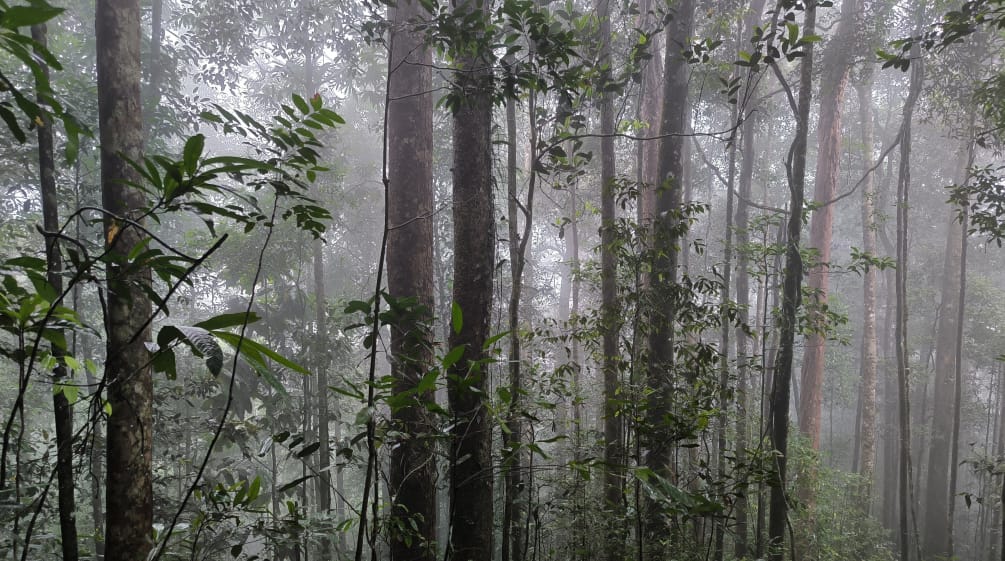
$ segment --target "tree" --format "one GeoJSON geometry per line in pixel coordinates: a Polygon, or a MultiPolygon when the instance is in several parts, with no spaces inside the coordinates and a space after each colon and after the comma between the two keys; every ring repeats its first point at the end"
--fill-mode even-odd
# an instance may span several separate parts
{"type": "Polygon", "coordinates": [[[453,214],[454,225],[453,326],[449,339],[450,349],[462,348],[461,356],[448,370],[448,393],[452,417],[450,539],[448,548],[450,561],[480,561],[491,558],[493,551],[493,495],[492,432],[485,400],[489,372],[485,346],[488,339],[493,292],[495,225],[492,184],[492,146],[491,141],[493,80],[486,38],[490,4],[477,0],[466,0],[455,5],[453,17],[463,20],[472,30],[468,44],[454,46],[458,54],[451,104],[453,112],[453,214]]]}
{"type": "Polygon", "coordinates": [[[141,177],[129,163],[141,160],[143,144],[140,83],[140,38],[141,18],[139,0],[98,0],[96,7],[97,66],[102,198],[105,213],[104,226],[108,255],[105,383],[111,412],[107,424],[107,463],[105,560],[110,561],[129,561],[144,557],[152,545],[153,503],[152,480],[152,420],[153,388],[149,352],[145,346],[149,338],[150,303],[145,292],[151,285],[150,268],[129,262],[129,255],[146,237],[142,224],[145,196],[137,187],[141,177]]]}
{"type": "Polygon", "coordinates": [[[391,8],[391,35],[387,93],[388,207],[387,271],[389,296],[401,312],[392,328],[392,374],[395,380],[394,393],[410,397],[392,409],[392,425],[405,436],[392,447],[390,489],[396,519],[391,536],[391,559],[398,561],[431,561],[436,558],[436,475],[434,425],[427,404],[435,400],[431,389],[419,389],[419,384],[433,364],[432,310],[434,306],[433,257],[433,177],[432,162],[433,136],[431,82],[431,55],[417,26],[426,14],[418,1],[403,1],[391,8]]]}
{"type": "Polygon", "coordinates": [[[814,449],[820,449],[820,422],[824,369],[826,327],[824,319],[827,303],[834,209],[833,200],[836,196],[840,170],[842,134],[842,112],[851,64],[860,4],[858,0],[843,0],[840,19],[834,36],[823,54],[820,90],[820,111],[818,123],[818,151],[815,176],[814,205],[818,205],[812,216],[809,245],[816,249],[819,261],[809,269],[807,283],[814,304],[807,309],[813,318],[814,330],[807,338],[802,367],[800,400],[798,417],[801,431],[810,438],[814,449]]]}
{"type": "MultiPolygon", "coordinates": [[[[768,527],[769,558],[773,561],[782,561],[784,557],[785,532],[788,514],[787,481],[789,414],[797,310],[801,302],[803,267],[800,245],[803,216],[809,112],[812,98],[813,43],[805,45],[800,68],[800,76],[796,114],[796,130],[786,165],[790,195],[786,232],[785,257],[781,305],[779,346],[773,380],[770,407],[770,433],[772,446],[776,452],[775,479],[771,483],[770,508],[768,527]]],[[[817,3],[813,0],[806,2],[802,33],[810,36],[815,33],[817,3]]]]}

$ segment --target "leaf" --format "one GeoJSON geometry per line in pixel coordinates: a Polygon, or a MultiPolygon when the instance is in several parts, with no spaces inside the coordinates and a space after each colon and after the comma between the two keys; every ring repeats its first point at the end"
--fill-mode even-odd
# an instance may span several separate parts
{"type": "MultiPolygon", "coordinates": [[[[240,350],[243,355],[255,354],[262,355],[296,372],[306,375],[310,375],[310,372],[302,366],[257,342],[244,336],[243,341],[240,335],[225,331],[213,330],[212,334],[236,348],[240,345],[240,350]]],[[[259,356],[257,360],[262,360],[259,356]]]]}
{"type": "MultiPolygon", "coordinates": [[[[215,333],[196,326],[169,326],[162,327],[157,338],[157,343],[161,349],[165,349],[176,340],[182,340],[198,355],[206,358],[206,366],[214,376],[219,375],[223,366],[223,352],[215,337],[215,333]]],[[[170,367],[166,362],[163,366],[170,367]]]]}
{"type": "Polygon", "coordinates": [[[188,139],[184,147],[183,156],[183,162],[189,175],[194,175],[198,167],[198,162],[203,152],[205,141],[204,135],[200,134],[196,134],[188,139]]]}
{"type": "Polygon", "coordinates": [[[46,22],[63,12],[63,9],[40,3],[32,6],[14,6],[9,8],[0,18],[0,24],[10,29],[15,29],[19,27],[35,25],[46,22]]]}
{"type": "Polygon", "coordinates": [[[262,319],[254,312],[240,312],[236,313],[222,314],[194,324],[194,326],[211,331],[254,323],[262,319]]]}
{"type": "Polygon", "coordinates": [[[460,345],[451,349],[444,357],[442,361],[442,365],[444,369],[448,369],[458,362],[462,357],[465,351],[465,345],[460,345]]]}
{"type": "Polygon", "coordinates": [[[460,334],[463,327],[463,322],[462,311],[459,305],[453,301],[451,311],[451,318],[452,328],[455,334],[460,334]]]}
{"type": "Polygon", "coordinates": [[[293,101],[296,106],[303,114],[307,114],[310,112],[310,108],[305,100],[300,96],[294,93],[292,96],[293,101]]]}
{"type": "Polygon", "coordinates": [[[302,458],[309,455],[319,449],[321,442],[315,442],[306,446],[296,454],[296,458],[302,458]]]}

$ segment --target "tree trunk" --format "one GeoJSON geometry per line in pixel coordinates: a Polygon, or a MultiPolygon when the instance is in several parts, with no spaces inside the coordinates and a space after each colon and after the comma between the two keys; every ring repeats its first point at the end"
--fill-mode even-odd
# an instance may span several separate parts
{"type": "Polygon", "coordinates": [[[432,367],[433,334],[431,330],[434,301],[433,256],[433,136],[431,84],[431,54],[424,46],[422,32],[415,28],[417,21],[427,16],[419,2],[400,2],[392,11],[391,53],[389,61],[387,122],[388,178],[388,214],[387,267],[389,296],[406,310],[392,326],[391,359],[395,395],[413,395],[404,405],[392,408],[392,423],[404,436],[391,447],[389,491],[394,515],[399,518],[390,536],[390,554],[393,561],[433,561],[437,558],[436,535],[436,469],[434,423],[425,405],[435,399],[431,388],[415,394],[420,380],[432,367]],[[407,306],[403,299],[413,299],[407,306]]]}
{"type": "Polygon", "coordinates": [[[910,176],[911,132],[914,108],[920,93],[923,77],[923,61],[916,45],[911,51],[913,60],[909,91],[903,110],[903,118],[900,134],[901,140],[900,163],[898,179],[897,216],[896,318],[895,333],[898,378],[899,456],[898,482],[899,502],[899,529],[898,533],[901,560],[910,559],[910,538],[909,525],[912,497],[910,480],[911,470],[910,443],[911,436],[910,415],[910,375],[907,333],[907,305],[908,223],[910,176]]]}
{"type": "MultiPolygon", "coordinates": [[[[483,52],[466,52],[459,57],[453,94],[456,98],[453,119],[453,183],[454,257],[453,300],[462,315],[462,321],[456,322],[449,338],[449,348],[463,347],[463,355],[449,370],[449,400],[453,417],[451,467],[451,524],[449,561],[482,561],[491,559],[493,552],[493,495],[492,432],[485,399],[489,373],[484,346],[488,335],[492,307],[495,234],[493,196],[491,128],[492,124],[492,76],[483,52]]],[[[466,0],[455,5],[455,15],[475,19],[489,17],[489,3],[466,0]]]]}
{"type": "Polygon", "coordinates": [[[152,414],[153,388],[148,351],[145,344],[149,339],[148,319],[152,310],[144,290],[151,282],[149,267],[124,267],[127,255],[146,237],[139,229],[124,222],[124,218],[135,220],[146,203],[143,193],[127,184],[140,182],[140,176],[126,161],[141,159],[143,135],[140,84],[140,44],[141,14],[138,0],[98,0],[96,8],[97,74],[101,152],[102,202],[108,213],[104,219],[105,237],[110,257],[107,274],[107,351],[105,369],[109,404],[112,410],[107,422],[106,561],[129,561],[145,557],[152,545],[152,414]]]}
{"type": "MultiPolygon", "coordinates": [[[[796,120],[796,134],[790,151],[791,159],[787,164],[790,198],[787,226],[786,254],[780,318],[780,337],[771,402],[771,443],[776,453],[776,477],[771,486],[768,528],[769,560],[784,561],[784,540],[788,511],[786,492],[786,473],[788,454],[788,433],[790,398],[797,310],[800,305],[803,267],[799,244],[801,233],[805,185],[808,125],[812,93],[813,44],[806,46],[800,69],[800,79],[796,120]]],[[[806,4],[803,26],[803,34],[815,34],[816,25],[816,1],[809,0],[806,4]]]]}
{"type": "MultiPolygon", "coordinates": [[[[623,495],[622,489],[623,475],[622,417],[619,413],[621,398],[619,394],[620,376],[618,341],[621,323],[617,298],[616,211],[615,195],[616,183],[614,134],[615,120],[612,96],[607,88],[603,88],[600,101],[601,133],[601,249],[601,310],[603,394],[604,462],[604,488],[605,510],[610,513],[607,526],[605,554],[607,561],[619,561],[623,558],[624,536],[619,521],[622,515],[623,495]]],[[[600,24],[600,44],[601,84],[611,81],[611,43],[612,39],[610,5],[609,0],[598,0],[596,7],[600,24]]]]}
{"type": "MultiPolygon", "coordinates": [[[[76,561],[78,557],[74,476],[73,471],[73,415],[72,406],[63,392],[55,391],[53,395],[54,417],[56,431],[58,504],[62,553],[64,561],[76,561]]],[[[51,119],[46,118],[43,126],[37,127],[40,189],[43,217],[43,228],[48,234],[60,230],[56,183],[53,132],[51,119]]],[[[58,295],[63,293],[62,264],[58,238],[46,237],[45,242],[48,281],[58,295]]],[[[51,348],[52,356],[58,360],[53,373],[53,383],[58,386],[67,376],[66,364],[63,359],[66,349],[54,343],[51,348]]],[[[45,23],[31,26],[32,39],[43,49],[47,47],[47,31],[45,23]]],[[[36,98],[40,105],[49,104],[51,92],[38,90],[36,98]]],[[[43,61],[40,65],[42,74],[48,83],[49,68],[43,61]]]]}
{"type": "MultiPolygon", "coordinates": [[[[925,487],[924,530],[923,550],[926,558],[950,555],[949,521],[947,515],[951,499],[949,495],[952,448],[953,444],[953,415],[948,413],[954,411],[956,376],[956,346],[958,314],[960,307],[962,251],[965,225],[957,220],[958,208],[947,208],[947,234],[941,290],[941,301],[938,314],[935,359],[935,378],[932,391],[933,410],[928,458],[927,478],[925,487]]],[[[965,178],[968,159],[967,143],[960,147],[958,159],[958,177],[965,178]]]]}
{"type": "MultiPolygon", "coordinates": [[[[860,443],[858,472],[863,481],[860,498],[862,508],[867,515],[870,509],[872,484],[875,466],[876,449],[876,405],[878,362],[876,326],[876,307],[877,273],[876,268],[868,267],[863,276],[863,308],[861,385],[860,398],[861,420],[859,424],[860,443]]],[[[863,164],[866,175],[863,186],[861,207],[863,235],[863,251],[870,255],[877,255],[875,207],[876,190],[871,171],[873,164],[873,121],[872,106],[873,74],[874,68],[870,63],[862,68],[861,80],[856,86],[859,102],[863,164]]]]}
{"type": "MultiPolygon", "coordinates": [[[[681,206],[683,191],[685,133],[690,109],[688,102],[689,65],[680,53],[691,34],[694,23],[695,4],[693,0],[683,0],[677,6],[672,20],[667,29],[663,99],[660,133],[664,138],[659,142],[659,184],[657,188],[651,239],[653,259],[650,280],[652,299],[650,317],[648,384],[652,389],[647,414],[649,422],[645,466],[661,477],[670,479],[671,435],[665,422],[669,413],[675,381],[673,376],[674,316],[671,306],[673,288],[677,281],[679,225],[675,217],[681,206]]],[[[646,545],[645,558],[649,560],[663,559],[666,552],[658,545],[667,536],[667,524],[658,501],[650,500],[644,541],[646,545]]]]}
{"type": "MultiPolygon", "coordinates": [[[[842,131],[842,112],[856,33],[856,16],[859,11],[859,0],[843,0],[841,14],[836,32],[823,55],[820,89],[820,110],[818,124],[818,151],[816,164],[814,202],[820,206],[812,215],[809,245],[817,250],[819,261],[808,270],[807,285],[814,301],[807,311],[815,328],[806,338],[802,369],[798,417],[801,431],[809,438],[815,451],[820,449],[820,423],[826,335],[821,329],[827,329],[825,312],[829,286],[829,268],[834,210],[834,204],[830,203],[837,193],[841,155],[842,131]]],[[[803,493],[809,493],[811,486],[803,486],[803,493]]]]}

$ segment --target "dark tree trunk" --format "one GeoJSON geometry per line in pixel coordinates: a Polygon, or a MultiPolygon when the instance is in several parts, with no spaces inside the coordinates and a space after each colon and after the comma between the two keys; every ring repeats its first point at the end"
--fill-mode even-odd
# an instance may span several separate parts
{"type": "Polygon", "coordinates": [[[141,21],[139,0],[98,0],[96,8],[97,74],[101,152],[102,202],[109,214],[105,219],[105,239],[110,249],[107,276],[106,360],[105,369],[109,404],[112,410],[107,422],[106,561],[130,561],[145,557],[152,545],[152,416],[153,386],[146,343],[149,339],[149,327],[145,325],[152,311],[144,289],[152,281],[147,267],[126,267],[121,263],[145,236],[139,229],[123,222],[123,218],[135,220],[146,203],[144,193],[126,184],[140,182],[138,174],[126,161],[141,158],[143,138],[140,83],[140,39],[141,21]]]}
{"type": "MultiPolygon", "coordinates": [[[[797,328],[796,313],[800,305],[803,269],[800,246],[805,185],[808,125],[812,93],[813,45],[806,46],[801,65],[796,121],[796,133],[790,152],[791,158],[787,165],[790,199],[787,225],[786,254],[780,317],[780,338],[771,399],[771,443],[776,452],[776,477],[771,486],[768,528],[769,558],[773,561],[782,561],[784,557],[784,539],[789,506],[786,497],[790,395],[793,366],[794,341],[797,328]]],[[[802,33],[814,35],[816,27],[816,1],[808,0],[806,6],[802,33]]]]}
{"type": "MultiPolygon", "coordinates": [[[[659,147],[659,183],[657,187],[651,239],[653,260],[650,278],[651,305],[649,338],[648,385],[652,388],[647,413],[649,426],[645,444],[647,449],[645,465],[660,477],[670,479],[671,439],[666,420],[670,410],[674,384],[674,315],[671,296],[677,280],[679,230],[681,226],[675,218],[680,209],[683,195],[684,159],[688,113],[691,109],[688,100],[689,66],[680,53],[693,31],[695,4],[693,0],[684,0],[677,5],[666,31],[665,70],[660,134],[664,136],[659,147]]],[[[663,559],[666,552],[658,545],[667,538],[668,525],[659,503],[650,500],[645,529],[645,560],[663,559]]]]}
{"type": "MultiPolygon", "coordinates": [[[[58,503],[61,542],[63,561],[76,561],[78,557],[74,476],[73,471],[73,415],[72,406],[63,392],[53,392],[53,399],[56,435],[58,503]]],[[[55,166],[53,132],[51,120],[46,117],[44,125],[37,127],[40,186],[43,217],[43,228],[48,234],[60,230],[58,206],[58,196],[55,179],[55,166]]],[[[47,279],[57,294],[63,293],[62,264],[58,240],[54,237],[47,237],[45,241],[47,268],[47,279]]],[[[67,375],[66,363],[63,359],[66,349],[54,344],[51,350],[53,357],[57,359],[57,365],[53,373],[53,383],[58,385],[67,375]]],[[[47,31],[44,23],[31,27],[32,37],[41,48],[47,48],[47,31]]],[[[48,104],[51,92],[39,90],[37,97],[39,104],[48,104]]],[[[44,63],[40,63],[42,73],[48,83],[49,69],[44,63]]]]}
{"type": "MultiPolygon", "coordinates": [[[[432,367],[433,334],[431,330],[434,301],[433,260],[433,217],[434,196],[432,163],[433,149],[431,79],[431,53],[424,47],[422,34],[415,26],[426,14],[420,2],[400,2],[392,11],[392,27],[388,82],[388,215],[387,266],[389,295],[393,300],[414,299],[414,303],[392,327],[391,360],[395,394],[415,392],[419,382],[432,367]]],[[[395,561],[432,561],[436,559],[436,473],[434,425],[425,403],[435,400],[432,389],[417,394],[405,404],[392,410],[392,424],[405,436],[391,448],[390,471],[390,491],[394,515],[401,518],[390,538],[390,558],[395,561]]]]}
{"type": "Polygon", "coordinates": [[[923,64],[916,44],[911,52],[913,60],[909,91],[903,110],[903,119],[900,133],[901,139],[900,164],[898,177],[897,224],[896,311],[895,334],[898,380],[899,454],[898,484],[899,502],[899,522],[898,535],[901,559],[906,560],[910,558],[910,534],[909,527],[912,497],[910,477],[911,473],[910,441],[911,437],[910,408],[910,375],[907,332],[907,307],[908,221],[910,177],[911,133],[914,108],[919,96],[924,75],[923,64]]]}
{"type": "MultiPolygon", "coordinates": [[[[617,299],[617,281],[615,179],[615,148],[614,144],[615,120],[613,102],[610,93],[605,87],[600,101],[601,133],[601,289],[602,295],[601,310],[603,393],[604,447],[604,492],[605,508],[611,515],[607,527],[605,554],[607,561],[619,561],[623,558],[624,536],[619,522],[623,509],[623,455],[619,386],[619,355],[618,342],[621,322],[617,299]]],[[[600,82],[605,83],[611,79],[610,63],[612,37],[609,0],[599,0],[596,5],[600,26],[600,62],[603,69],[600,82]]]]}
{"type": "MultiPolygon", "coordinates": [[[[453,117],[453,186],[454,256],[453,300],[464,320],[452,330],[449,340],[449,348],[464,347],[463,355],[449,370],[449,402],[453,417],[451,465],[451,520],[449,561],[485,561],[493,555],[493,468],[491,451],[492,433],[485,401],[489,374],[484,346],[488,336],[492,306],[495,238],[495,221],[492,184],[492,77],[483,53],[466,52],[459,57],[453,94],[457,102],[453,117]]],[[[488,17],[489,3],[466,0],[456,4],[455,15],[476,19],[488,17]]]]}

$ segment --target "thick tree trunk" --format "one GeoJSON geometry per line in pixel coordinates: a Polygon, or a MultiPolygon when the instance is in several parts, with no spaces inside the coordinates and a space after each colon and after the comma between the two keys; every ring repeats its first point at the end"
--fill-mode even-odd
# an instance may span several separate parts
{"type": "MultiPolygon", "coordinates": [[[[677,6],[667,30],[663,100],[660,134],[659,183],[657,187],[651,239],[653,258],[650,280],[652,299],[650,317],[648,384],[653,391],[649,398],[646,466],[660,477],[669,479],[672,441],[665,421],[670,409],[674,384],[674,315],[671,305],[673,288],[677,281],[679,225],[675,217],[681,206],[683,191],[685,137],[679,136],[687,130],[689,66],[680,53],[691,34],[694,23],[695,4],[693,0],[682,0],[677,6]]],[[[665,552],[659,543],[666,541],[668,526],[659,503],[650,500],[644,540],[646,545],[645,560],[664,559],[665,552]]]]}
{"type": "MultiPolygon", "coordinates": [[[[53,398],[56,438],[58,505],[62,554],[63,561],[76,561],[78,557],[74,476],[73,471],[73,413],[71,405],[63,392],[53,392],[53,398]]],[[[43,229],[48,233],[60,230],[57,192],[55,178],[55,165],[52,121],[46,118],[43,126],[37,127],[40,188],[43,217],[43,229]]],[[[54,237],[47,237],[45,243],[48,281],[58,295],[63,293],[62,264],[58,240],[54,237]]],[[[53,372],[53,383],[57,385],[68,376],[64,359],[66,349],[54,344],[51,349],[52,356],[57,359],[57,365],[53,372]]],[[[47,32],[45,24],[31,26],[32,37],[41,48],[46,48],[47,32]]],[[[51,92],[39,90],[37,94],[38,103],[45,105],[51,92]]],[[[40,62],[41,71],[47,82],[49,74],[48,66],[40,62]]]]}
{"type": "Polygon", "coordinates": [[[141,18],[139,0],[98,0],[96,8],[97,74],[101,152],[102,202],[109,214],[105,218],[105,238],[111,252],[107,275],[107,351],[105,369],[109,404],[112,410],[107,422],[106,561],[130,561],[145,557],[152,545],[152,414],[153,388],[148,350],[149,328],[146,324],[152,308],[144,290],[152,281],[147,267],[126,267],[120,263],[145,236],[138,228],[125,223],[122,219],[136,220],[146,203],[143,193],[127,184],[141,181],[137,173],[126,160],[138,161],[142,154],[143,135],[140,84],[140,40],[141,18]]]}
{"type": "MultiPolygon", "coordinates": [[[[817,250],[819,262],[809,269],[806,283],[811,292],[813,301],[808,310],[816,328],[826,329],[824,313],[829,287],[829,267],[835,204],[830,203],[837,193],[841,155],[842,131],[842,113],[856,31],[856,16],[859,11],[859,0],[843,0],[841,16],[836,32],[823,56],[820,90],[820,109],[817,132],[818,140],[815,180],[814,203],[822,205],[812,215],[809,245],[817,250]]],[[[806,338],[802,369],[798,417],[801,431],[809,438],[814,449],[820,450],[820,423],[826,335],[817,329],[806,338]]],[[[809,486],[802,490],[808,492],[809,486]]]]}
{"type": "MultiPolygon", "coordinates": [[[[863,481],[860,497],[862,508],[867,515],[870,509],[872,484],[875,467],[876,451],[876,404],[878,369],[876,322],[876,299],[878,270],[870,266],[863,274],[863,316],[861,358],[861,383],[860,400],[861,420],[859,426],[859,459],[858,471],[863,481]]],[[[873,166],[873,116],[872,111],[873,65],[866,65],[862,71],[861,81],[856,86],[859,103],[863,165],[866,175],[863,186],[861,207],[863,236],[863,251],[870,255],[877,255],[875,208],[876,193],[873,175],[870,171],[873,166]]]]}
{"type": "MultiPolygon", "coordinates": [[[[432,367],[433,334],[431,330],[434,301],[433,260],[433,137],[431,83],[431,54],[424,46],[422,32],[415,28],[416,21],[426,16],[420,2],[400,2],[392,11],[392,28],[388,83],[388,215],[387,266],[389,295],[393,300],[414,299],[414,304],[392,327],[391,360],[395,394],[415,393],[420,380],[432,367]]],[[[405,404],[392,410],[392,424],[406,436],[391,447],[390,470],[390,498],[394,508],[393,514],[401,519],[390,537],[390,554],[393,561],[432,561],[436,559],[436,489],[435,430],[426,403],[435,400],[432,389],[417,394],[405,404]]]]}
{"type": "MultiPolygon", "coordinates": [[[[925,487],[924,530],[923,551],[926,557],[948,556],[950,543],[948,514],[950,498],[949,494],[952,448],[953,416],[956,379],[956,347],[958,312],[960,308],[961,267],[964,225],[957,220],[958,208],[954,207],[946,210],[947,234],[937,328],[935,358],[935,378],[932,390],[933,410],[928,458],[927,477],[925,487]]],[[[967,143],[959,151],[957,178],[965,177],[968,160],[967,143]]]]}
{"type": "MultiPolygon", "coordinates": [[[[788,504],[786,495],[790,393],[793,365],[797,310],[800,306],[803,268],[800,247],[805,184],[809,113],[812,97],[813,45],[806,45],[800,68],[800,77],[796,121],[796,134],[791,147],[791,160],[787,164],[790,198],[787,226],[786,252],[780,319],[780,337],[771,402],[771,443],[776,452],[776,477],[771,487],[768,527],[769,560],[783,561],[788,504]]],[[[816,1],[810,0],[806,3],[803,27],[803,34],[814,34],[816,27],[816,1]]]]}
{"type": "MultiPolygon", "coordinates": [[[[449,400],[453,417],[451,465],[451,523],[449,561],[485,561],[493,556],[493,468],[491,451],[492,437],[486,402],[489,373],[484,346],[488,335],[492,307],[495,234],[492,181],[492,77],[484,56],[478,52],[461,55],[455,77],[454,95],[458,97],[453,117],[453,186],[454,256],[453,300],[464,320],[451,331],[449,348],[464,347],[463,355],[449,370],[449,400]]],[[[455,5],[455,15],[474,18],[488,17],[489,3],[466,0],[455,5]]]]}

